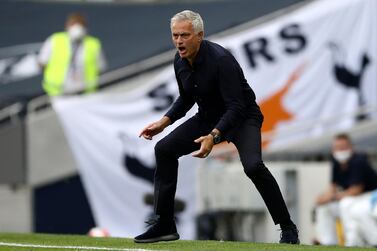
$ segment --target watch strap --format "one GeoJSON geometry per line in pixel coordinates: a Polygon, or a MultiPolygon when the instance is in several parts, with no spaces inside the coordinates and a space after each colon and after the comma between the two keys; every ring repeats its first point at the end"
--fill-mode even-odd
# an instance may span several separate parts
{"type": "Polygon", "coordinates": [[[221,139],[221,136],[215,132],[211,131],[210,134],[211,135],[213,136],[213,143],[216,144],[220,143],[221,139]]]}

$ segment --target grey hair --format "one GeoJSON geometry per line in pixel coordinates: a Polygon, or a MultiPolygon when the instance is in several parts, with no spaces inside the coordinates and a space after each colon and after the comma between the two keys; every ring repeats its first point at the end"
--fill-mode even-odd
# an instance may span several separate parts
{"type": "Polygon", "coordinates": [[[173,24],[178,21],[190,21],[192,24],[194,32],[198,33],[200,32],[204,32],[204,26],[203,21],[199,13],[194,12],[190,10],[185,10],[183,11],[178,13],[173,16],[170,23],[172,29],[173,24]]]}

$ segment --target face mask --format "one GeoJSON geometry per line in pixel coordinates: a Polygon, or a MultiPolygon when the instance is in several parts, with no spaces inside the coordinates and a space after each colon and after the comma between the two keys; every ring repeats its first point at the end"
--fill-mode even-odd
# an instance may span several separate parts
{"type": "Polygon", "coordinates": [[[74,24],[68,28],[68,33],[70,37],[73,41],[76,41],[81,39],[86,35],[86,31],[85,27],[79,24],[74,24]]]}
{"type": "Polygon", "coordinates": [[[333,152],[333,155],[334,159],[338,161],[338,162],[343,164],[347,162],[351,156],[352,155],[352,151],[350,150],[343,150],[341,151],[337,151],[333,152]]]}

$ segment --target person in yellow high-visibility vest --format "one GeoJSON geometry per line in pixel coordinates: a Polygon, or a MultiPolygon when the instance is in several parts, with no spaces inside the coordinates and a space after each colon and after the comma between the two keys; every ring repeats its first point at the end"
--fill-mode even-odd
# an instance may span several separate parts
{"type": "Polygon", "coordinates": [[[84,16],[78,13],[73,13],[68,16],[65,26],[65,31],[52,34],[43,44],[38,57],[38,61],[44,72],[43,88],[49,96],[56,96],[77,94],[82,92],[87,93],[93,92],[97,89],[99,73],[103,71],[106,67],[106,62],[100,40],[92,36],[87,35],[87,22],[84,16]]]}

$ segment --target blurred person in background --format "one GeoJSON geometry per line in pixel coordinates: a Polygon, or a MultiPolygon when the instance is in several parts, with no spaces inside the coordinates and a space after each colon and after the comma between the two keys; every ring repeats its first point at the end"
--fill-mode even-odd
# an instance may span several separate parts
{"type": "Polygon", "coordinates": [[[372,191],[377,189],[377,175],[375,171],[371,166],[365,154],[355,152],[350,138],[347,134],[339,134],[334,137],[332,147],[332,171],[331,184],[327,191],[318,197],[316,203],[316,238],[320,245],[334,245],[338,244],[338,236],[336,230],[336,222],[338,219],[342,223],[345,243],[346,246],[358,246],[362,245],[362,239],[368,240],[370,245],[377,245],[377,227],[374,221],[368,223],[361,219],[366,209],[371,210],[371,199],[372,191]],[[360,225],[365,224],[365,231],[361,231],[360,225]]]}
{"type": "Polygon", "coordinates": [[[67,18],[64,32],[57,32],[48,37],[42,46],[38,58],[39,63],[44,72],[43,88],[49,96],[72,95],[82,92],[89,93],[96,91],[98,84],[99,73],[105,70],[106,66],[106,62],[101,43],[99,39],[88,35],[87,24],[86,18],[81,13],[72,13],[67,18]]]}
{"type": "Polygon", "coordinates": [[[198,13],[187,10],[174,15],[171,21],[172,40],[177,50],[174,61],[174,68],[180,95],[171,108],[160,120],[149,125],[142,130],[139,136],[149,140],[182,117],[197,103],[199,109],[198,113],[179,126],[155,145],[155,152],[157,165],[154,178],[155,194],[155,212],[156,216],[148,230],[133,240],[138,243],[143,243],[174,240],[179,239],[174,219],[174,199],[176,190],[178,170],[178,159],[182,156],[192,153],[193,157],[205,158],[209,155],[214,145],[226,140],[234,143],[238,150],[245,173],[252,180],[266,204],[275,224],[279,224],[282,229],[280,243],[299,244],[297,227],[292,221],[279,187],[276,181],[263,162],[261,154],[261,134],[260,130],[263,120],[263,116],[255,100],[255,95],[244,76],[242,69],[231,53],[219,45],[204,39],[204,30],[203,21],[198,13]]]}

